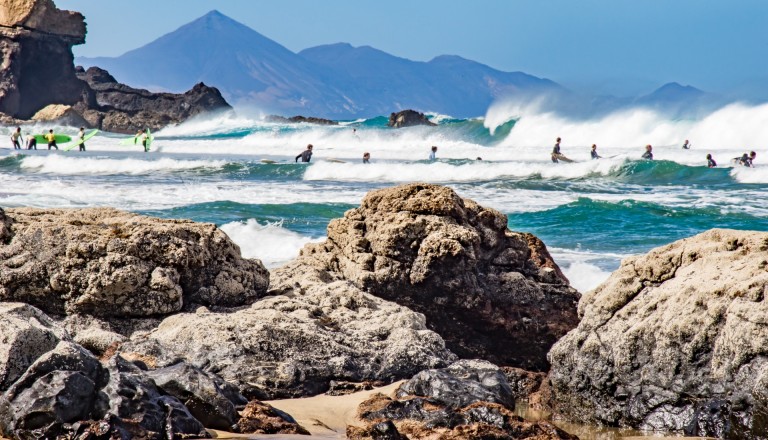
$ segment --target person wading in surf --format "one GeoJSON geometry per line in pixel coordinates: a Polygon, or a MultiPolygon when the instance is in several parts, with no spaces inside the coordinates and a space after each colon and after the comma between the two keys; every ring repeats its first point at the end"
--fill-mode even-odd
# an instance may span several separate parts
{"type": "Polygon", "coordinates": [[[310,162],[312,155],[313,146],[312,144],[308,144],[307,148],[301,153],[295,157],[295,162],[299,162],[298,161],[300,157],[303,163],[307,163],[310,162]]]}
{"type": "Polygon", "coordinates": [[[646,150],[641,157],[644,159],[649,160],[653,160],[652,146],[650,144],[645,146],[646,150]]]}

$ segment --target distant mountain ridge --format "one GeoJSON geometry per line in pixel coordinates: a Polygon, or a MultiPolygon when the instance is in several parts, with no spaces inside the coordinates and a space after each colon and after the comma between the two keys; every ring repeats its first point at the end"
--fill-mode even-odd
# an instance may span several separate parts
{"type": "Polygon", "coordinates": [[[407,108],[444,113],[459,117],[482,116],[495,98],[510,93],[523,94],[562,90],[556,83],[519,72],[511,73],[498,71],[482,64],[455,56],[440,56],[428,62],[419,62],[397,57],[367,46],[355,48],[343,43],[309,48],[297,54],[250,28],[216,11],[211,12],[146,45],[117,57],[77,58],[76,63],[86,67],[97,66],[106,69],[121,82],[152,90],[183,91],[199,81],[217,87],[229,102],[238,105],[252,105],[269,112],[284,114],[302,114],[336,119],[377,116],[407,108]]]}

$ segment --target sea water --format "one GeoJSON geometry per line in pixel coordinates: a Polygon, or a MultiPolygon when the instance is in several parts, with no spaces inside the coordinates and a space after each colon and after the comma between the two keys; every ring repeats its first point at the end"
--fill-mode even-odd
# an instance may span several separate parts
{"type": "MultiPolygon", "coordinates": [[[[386,117],[341,122],[338,126],[269,123],[258,117],[227,115],[198,119],[158,131],[149,154],[140,146],[120,145],[125,136],[103,132],[87,142],[87,152],[35,150],[0,149],[0,207],[74,207],[108,206],[163,218],[184,218],[217,224],[239,245],[245,257],[259,258],[270,268],[292,260],[306,243],[324,239],[328,222],[357,205],[369,190],[415,181],[451,186],[458,194],[505,213],[511,230],[530,232],[541,238],[574,286],[584,293],[606,279],[624,258],[715,227],[768,231],[768,107],[734,104],[694,118],[670,118],[649,109],[627,109],[589,118],[574,118],[512,106],[495,105],[482,117],[461,120],[442,115],[430,115],[437,127],[387,128],[386,117]],[[555,137],[562,137],[561,151],[575,163],[551,163],[550,154],[555,137]],[[732,164],[729,160],[753,149],[758,153],[754,169],[732,164]],[[310,164],[296,163],[294,158],[311,142],[315,150],[310,164]],[[645,144],[652,144],[655,161],[640,160],[645,144]],[[590,160],[589,150],[593,142],[604,159],[590,160]],[[720,166],[709,170],[705,157],[710,152],[720,166]],[[427,160],[432,146],[438,146],[436,162],[427,160]],[[371,154],[371,164],[361,163],[364,151],[371,154]],[[681,149],[684,139],[691,140],[692,149],[681,149]]],[[[54,127],[56,132],[75,136],[76,127],[54,127]]],[[[52,128],[39,126],[22,129],[31,132],[52,128]]]]}

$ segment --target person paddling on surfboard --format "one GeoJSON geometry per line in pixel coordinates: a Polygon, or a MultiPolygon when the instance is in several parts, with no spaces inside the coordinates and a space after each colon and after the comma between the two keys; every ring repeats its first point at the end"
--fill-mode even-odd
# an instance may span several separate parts
{"type": "Polygon", "coordinates": [[[299,162],[298,161],[300,157],[303,163],[307,163],[310,162],[312,155],[313,144],[308,144],[307,148],[301,153],[295,157],[295,162],[299,162]]]}
{"type": "Polygon", "coordinates": [[[45,135],[45,139],[47,140],[48,144],[48,149],[49,151],[52,147],[58,150],[58,148],[53,130],[54,129],[50,129],[48,134],[45,135]]]}
{"type": "Polygon", "coordinates": [[[593,159],[598,159],[602,157],[597,154],[597,148],[596,144],[592,144],[591,148],[591,152],[590,152],[592,160],[593,159]]]}
{"type": "Polygon", "coordinates": [[[551,159],[553,163],[558,163],[559,161],[558,159],[561,154],[560,145],[561,139],[562,138],[558,137],[552,151],[551,155],[551,159]]]}
{"type": "Polygon", "coordinates": [[[79,147],[79,151],[86,151],[85,140],[85,131],[84,127],[80,127],[80,130],[78,135],[79,143],[80,141],[79,147]]]}

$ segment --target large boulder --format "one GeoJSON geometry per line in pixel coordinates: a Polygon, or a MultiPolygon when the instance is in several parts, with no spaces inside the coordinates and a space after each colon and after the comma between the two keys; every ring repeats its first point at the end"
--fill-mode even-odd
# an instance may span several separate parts
{"type": "Polygon", "coordinates": [[[347,280],[364,291],[405,306],[427,316],[427,326],[441,335],[450,349],[461,357],[485,359],[500,365],[521,367],[539,371],[548,369],[546,354],[554,342],[577,324],[576,307],[579,296],[551,258],[544,244],[532,234],[508,231],[506,216],[495,210],[483,207],[471,200],[462,198],[449,188],[432,184],[413,183],[368,193],[359,208],[349,210],[342,218],[331,221],[328,227],[328,238],[325,242],[307,245],[296,260],[272,272],[270,292],[300,294],[309,287],[337,280],[347,280]]]}
{"type": "Polygon", "coordinates": [[[106,208],[79,209],[81,210],[17,208],[0,213],[7,230],[0,244],[0,301],[19,301],[34,305],[52,314],[86,314],[108,317],[144,317],[168,314],[182,310],[184,305],[238,306],[249,304],[265,293],[268,285],[268,273],[259,260],[242,259],[238,246],[214,225],[181,220],[167,220],[148,217],[106,208]]]}
{"type": "Polygon", "coordinates": [[[71,37],[80,40],[84,40],[86,33],[86,28],[83,16],[77,12],[59,10],[54,4],[52,0],[4,0],[0,6],[0,26],[9,28],[20,27],[45,33],[71,37]]]}
{"type": "Polygon", "coordinates": [[[579,304],[580,324],[554,346],[550,352],[553,404],[557,412],[575,420],[659,430],[676,430],[692,435],[732,438],[768,438],[768,311],[768,233],[715,229],[650,251],[647,255],[627,258],[605,283],[583,296],[579,304]]]}
{"type": "Polygon", "coordinates": [[[215,313],[202,309],[196,314],[177,314],[167,318],[155,329],[144,334],[138,333],[119,350],[128,359],[141,360],[152,368],[172,365],[182,360],[235,384],[246,397],[261,400],[315,395],[327,391],[332,381],[342,380],[351,381],[378,380],[390,382],[409,377],[423,369],[443,367],[456,359],[446,348],[442,338],[426,328],[424,316],[400,306],[365,293],[346,282],[341,281],[312,288],[302,294],[276,296],[263,299],[244,309],[228,313],[215,313]]]}
{"type": "Polygon", "coordinates": [[[423,113],[413,110],[405,110],[395,113],[391,113],[388,122],[389,127],[399,128],[419,125],[434,126],[438,125],[429,120],[423,113]]]}

